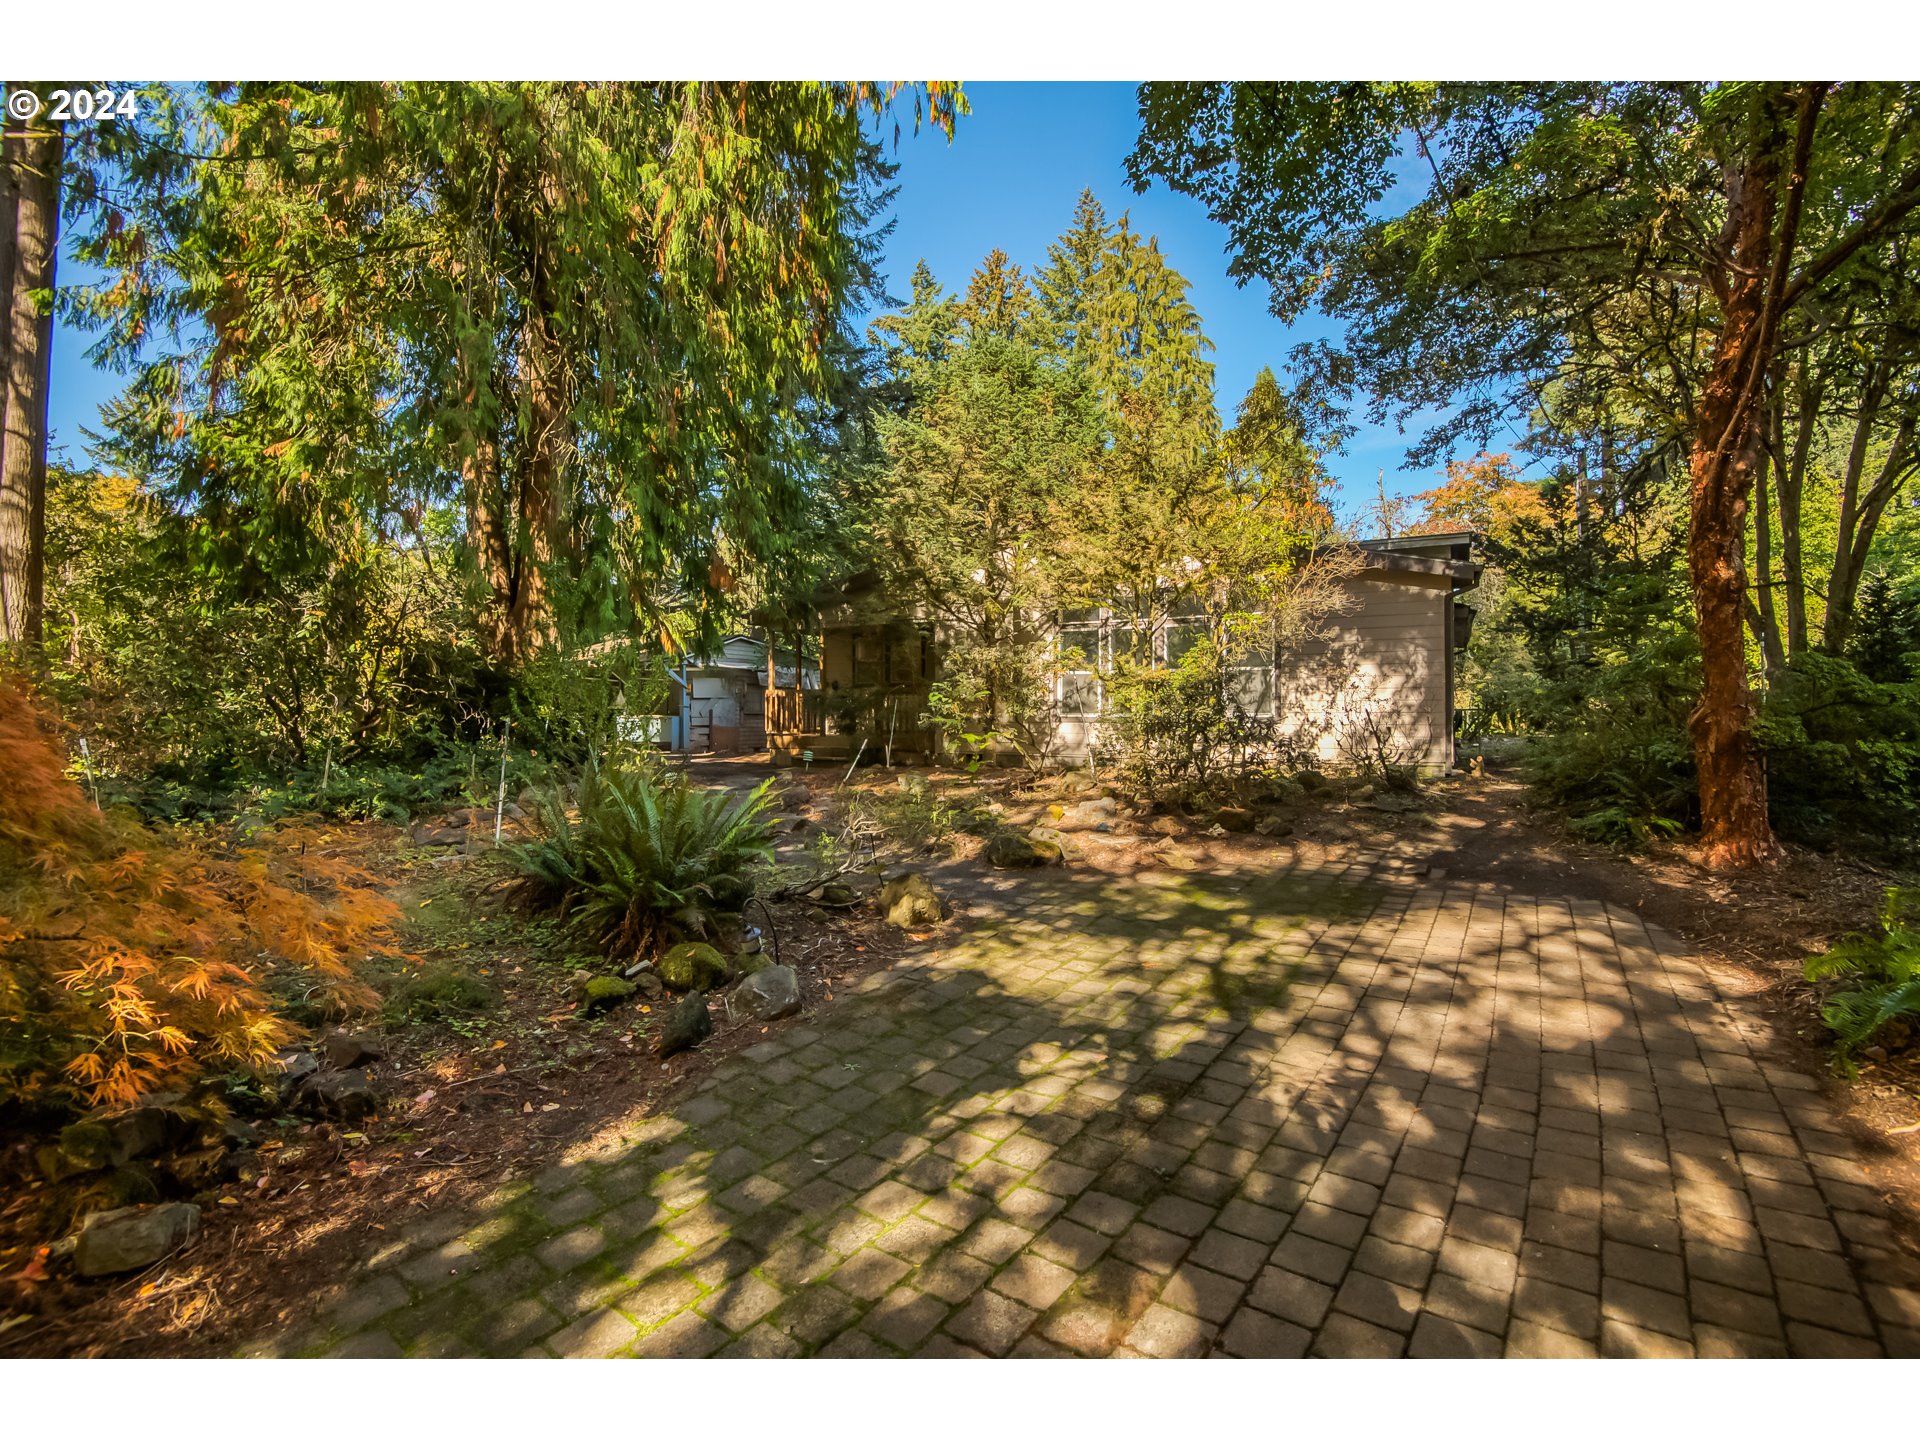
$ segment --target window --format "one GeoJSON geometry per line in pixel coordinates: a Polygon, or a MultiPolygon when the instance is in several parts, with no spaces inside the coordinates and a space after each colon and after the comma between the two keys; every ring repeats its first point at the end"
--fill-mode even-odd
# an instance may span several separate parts
{"type": "Polygon", "coordinates": [[[1207,637],[1207,628],[1204,622],[1170,620],[1165,627],[1164,642],[1165,664],[1170,667],[1177,666],[1184,657],[1207,637]]]}
{"type": "Polygon", "coordinates": [[[884,643],[880,637],[870,634],[855,634],[853,641],[853,683],[857,686],[878,686],[884,681],[885,654],[884,643]]]}
{"type": "Polygon", "coordinates": [[[1249,664],[1231,668],[1226,675],[1226,698],[1230,706],[1252,718],[1271,718],[1275,715],[1274,672],[1272,664],[1249,664]]]}
{"type": "Polygon", "coordinates": [[[1063,611],[1057,637],[1058,652],[1063,667],[1058,686],[1058,699],[1061,715],[1072,718],[1087,718],[1101,714],[1103,698],[1099,675],[1109,662],[1101,613],[1098,609],[1063,611]]]}

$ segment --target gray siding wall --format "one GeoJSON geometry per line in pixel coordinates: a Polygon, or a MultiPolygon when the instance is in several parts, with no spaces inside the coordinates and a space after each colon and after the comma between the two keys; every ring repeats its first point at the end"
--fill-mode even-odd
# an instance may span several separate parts
{"type": "Polygon", "coordinates": [[[1430,772],[1444,771],[1452,762],[1450,695],[1451,585],[1437,577],[1402,575],[1389,580],[1364,576],[1345,581],[1352,607],[1326,624],[1326,636],[1291,645],[1280,657],[1277,676],[1280,725],[1296,745],[1330,769],[1350,768],[1358,750],[1383,742],[1393,763],[1412,764],[1430,772]]]}

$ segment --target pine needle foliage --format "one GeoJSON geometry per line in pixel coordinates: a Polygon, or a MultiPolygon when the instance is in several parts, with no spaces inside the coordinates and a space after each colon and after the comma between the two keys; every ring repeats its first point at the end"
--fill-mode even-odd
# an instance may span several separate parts
{"type": "Polygon", "coordinates": [[[332,1009],[370,1006],[377,998],[355,976],[354,961],[382,942],[397,912],[362,871],[326,853],[327,836],[315,831],[283,831],[236,849],[172,838],[121,812],[99,812],[69,774],[52,716],[23,679],[0,675],[0,1104],[39,1106],[125,1104],[158,1089],[183,1087],[208,1074],[260,1064],[297,1035],[297,1027],[276,1012],[269,990],[290,972],[332,1009]]]}
{"type": "Polygon", "coordinates": [[[746,890],[745,873],[754,863],[771,858],[770,779],[737,802],[726,794],[699,790],[639,756],[610,761],[592,760],[583,768],[572,805],[563,789],[551,787],[538,798],[532,814],[541,836],[511,851],[523,896],[536,905],[557,907],[584,933],[615,955],[638,955],[659,947],[675,929],[703,931],[706,912],[725,908],[746,890]]]}

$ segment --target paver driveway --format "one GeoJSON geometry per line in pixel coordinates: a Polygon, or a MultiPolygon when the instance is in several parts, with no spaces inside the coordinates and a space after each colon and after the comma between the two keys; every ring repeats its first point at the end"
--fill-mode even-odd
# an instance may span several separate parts
{"type": "Polygon", "coordinates": [[[882,974],[818,1019],[734,1057],[674,1113],[639,1125],[618,1157],[558,1166],[377,1252],[313,1328],[253,1347],[255,1353],[570,1355],[1829,1355],[1920,1354],[1920,1277],[1815,1079],[1766,1060],[1755,1024],[1680,947],[1617,909],[1422,879],[1389,863],[1262,874],[1023,878],[949,950],[882,974]]]}

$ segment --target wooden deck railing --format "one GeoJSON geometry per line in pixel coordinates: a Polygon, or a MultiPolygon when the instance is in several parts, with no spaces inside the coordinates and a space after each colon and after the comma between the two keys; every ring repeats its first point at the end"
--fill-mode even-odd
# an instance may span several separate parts
{"type": "Polygon", "coordinates": [[[826,713],[821,692],[816,690],[770,689],[765,692],[765,721],[768,737],[824,733],[826,713]]]}
{"type": "Polygon", "coordinates": [[[801,736],[835,736],[864,737],[876,745],[890,743],[907,748],[928,749],[933,738],[920,722],[928,701],[925,690],[873,691],[865,692],[771,689],[765,692],[766,729],[769,742],[801,736]]]}

